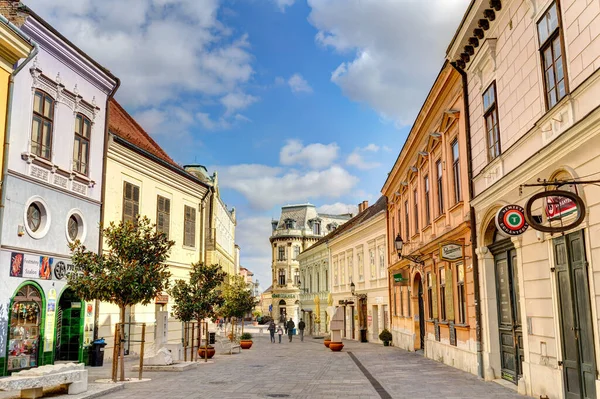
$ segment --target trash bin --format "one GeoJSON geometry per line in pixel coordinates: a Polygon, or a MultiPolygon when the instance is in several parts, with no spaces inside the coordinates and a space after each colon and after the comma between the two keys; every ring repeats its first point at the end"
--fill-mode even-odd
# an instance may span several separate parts
{"type": "Polygon", "coordinates": [[[214,332],[209,332],[209,344],[215,344],[215,339],[216,333],[214,332]]]}
{"type": "Polygon", "coordinates": [[[103,365],[104,349],[106,345],[104,338],[94,340],[91,346],[90,353],[90,367],[102,367],[103,365]]]}
{"type": "Polygon", "coordinates": [[[360,332],[360,342],[368,342],[367,337],[367,330],[365,329],[361,329],[360,332]]]}

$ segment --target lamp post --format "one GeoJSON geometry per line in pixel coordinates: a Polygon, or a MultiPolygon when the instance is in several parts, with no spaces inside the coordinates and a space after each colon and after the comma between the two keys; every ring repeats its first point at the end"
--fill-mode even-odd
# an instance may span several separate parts
{"type": "Polygon", "coordinates": [[[367,326],[366,328],[364,309],[365,311],[364,303],[367,298],[367,294],[362,293],[356,293],[356,287],[354,283],[355,282],[351,282],[350,287],[352,296],[356,297],[358,300],[358,313],[359,317],[360,337],[360,342],[368,342],[367,337],[367,326]]]}
{"type": "Polygon", "coordinates": [[[412,256],[414,255],[403,255],[402,252],[404,243],[399,233],[398,233],[394,241],[395,248],[397,252],[398,256],[400,260],[405,259],[418,264],[420,265],[424,265],[424,260],[418,255],[412,256]]]}

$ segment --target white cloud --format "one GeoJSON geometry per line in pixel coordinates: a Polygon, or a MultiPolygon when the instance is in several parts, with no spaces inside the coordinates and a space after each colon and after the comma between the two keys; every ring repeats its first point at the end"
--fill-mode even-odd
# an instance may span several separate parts
{"type": "Polygon", "coordinates": [[[273,0],[275,3],[279,8],[281,12],[285,12],[286,7],[292,6],[294,4],[295,0],[273,0]]]}
{"type": "Polygon", "coordinates": [[[357,205],[350,204],[346,204],[339,202],[331,204],[325,204],[318,207],[317,210],[320,213],[337,215],[340,214],[345,214],[350,213],[356,215],[358,211],[357,205]]]}
{"type": "Polygon", "coordinates": [[[343,1],[319,0],[307,0],[311,10],[309,20],[318,30],[316,37],[317,43],[341,53],[355,54],[354,59],[342,63],[332,72],[331,81],[340,86],[345,95],[355,101],[366,103],[387,118],[391,118],[400,124],[411,124],[444,60],[444,51],[466,8],[469,0],[437,0],[419,1],[397,0],[347,0],[343,1]]]}
{"type": "Polygon", "coordinates": [[[358,182],[358,178],[352,175],[342,168],[335,165],[325,170],[302,173],[293,170],[284,172],[280,169],[262,165],[237,165],[226,167],[217,167],[219,174],[219,183],[221,187],[230,188],[239,192],[247,199],[252,208],[260,210],[266,210],[282,204],[321,198],[338,198],[349,193],[358,182]]]}
{"type": "Polygon", "coordinates": [[[253,217],[243,217],[238,219],[236,229],[236,243],[240,245],[240,253],[243,261],[241,265],[252,271],[264,290],[271,284],[271,251],[269,243],[269,238],[271,234],[271,217],[255,216],[253,217]]]}
{"type": "MultiPolygon", "coordinates": [[[[234,116],[236,106],[240,109],[249,105],[257,99],[246,93],[246,87],[254,73],[252,65],[253,60],[247,35],[235,33],[218,19],[222,0],[75,0],[30,0],[26,3],[62,33],[121,79],[122,84],[116,98],[126,107],[144,115],[147,123],[157,126],[158,114],[151,115],[147,110],[151,108],[161,109],[165,106],[177,106],[185,96],[192,95],[201,97],[211,102],[220,102],[223,107],[222,116],[226,118],[234,116]],[[237,103],[228,97],[230,93],[243,100],[237,103]]],[[[188,111],[191,115],[208,112],[198,107],[188,111]]],[[[228,123],[219,123],[222,128],[228,123]]]]}
{"type": "Polygon", "coordinates": [[[244,93],[238,92],[233,93],[229,93],[222,97],[220,101],[226,108],[226,115],[231,115],[238,111],[246,108],[258,100],[258,98],[254,96],[244,93]]]}
{"type": "Polygon", "coordinates": [[[347,157],[346,164],[357,168],[361,170],[365,170],[372,169],[379,167],[381,163],[373,161],[369,162],[365,158],[373,156],[373,154],[377,153],[381,148],[375,144],[372,143],[362,148],[357,148],[347,157]]]}
{"type": "Polygon", "coordinates": [[[368,144],[363,150],[365,151],[378,152],[380,148],[378,145],[371,143],[372,144],[368,144]]]}
{"type": "Polygon", "coordinates": [[[289,78],[288,83],[290,88],[293,93],[298,93],[302,92],[307,93],[312,93],[313,91],[312,87],[308,83],[300,74],[296,73],[289,78]]]}
{"type": "Polygon", "coordinates": [[[338,158],[339,148],[336,143],[325,144],[315,143],[304,146],[300,140],[289,140],[285,146],[280,150],[280,163],[283,165],[293,165],[298,164],[307,166],[314,169],[320,169],[328,167],[338,158]]]}

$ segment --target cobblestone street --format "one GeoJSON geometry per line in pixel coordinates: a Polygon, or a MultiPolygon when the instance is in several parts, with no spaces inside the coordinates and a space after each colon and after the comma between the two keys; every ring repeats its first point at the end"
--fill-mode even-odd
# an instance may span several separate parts
{"type": "MultiPolygon", "coordinates": [[[[322,341],[307,337],[303,343],[296,336],[291,344],[285,339],[281,343],[270,344],[268,336],[255,334],[253,348],[234,355],[216,355],[213,363],[198,365],[195,369],[184,372],[146,372],[143,377],[153,379],[146,382],[126,384],[125,389],[103,397],[112,399],[139,398],[149,399],[156,398],[260,398],[279,397],[302,398],[518,398],[524,398],[513,391],[493,382],[484,382],[471,375],[411,353],[392,347],[346,341],[342,352],[335,353],[324,347],[322,341]]],[[[90,369],[90,380],[107,377],[109,369],[105,367],[101,369],[90,369]]],[[[128,375],[133,377],[135,373],[128,371],[128,375]]]]}

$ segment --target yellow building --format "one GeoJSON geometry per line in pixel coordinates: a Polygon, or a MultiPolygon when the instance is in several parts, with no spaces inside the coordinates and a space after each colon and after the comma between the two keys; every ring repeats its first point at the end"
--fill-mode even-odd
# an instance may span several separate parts
{"type": "MultiPolygon", "coordinates": [[[[107,150],[103,221],[105,226],[112,222],[132,219],[138,214],[149,218],[175,242],[168,261],[172,279],[188,279],[191,264],[204,259],[204,248],[208,203],[211,187],[175,163],[116,101],[111,101],[109,109],[109,138],[107,150]]],[[[136,305],[126,310],[126,322],[146,323],[146,349],[150,350],[166,344],[181,344],[183,331],[181,322],[171,317],[172,299],[165,293],[156,298],[155,303],[146,306],[136,305]]],[[[99,317],[99,337],[113,337],[115,323],[119,320],[119,307],[102,302],[99,317]]],[[[140,325],[126,326],[126,333],[129,339],[125,344],[126,353],[137,352],[137,343],[132,342],[140,339],[140,325]]],[[[107,343],[111,347],[113,341],[109,339],[107,343]]]]}

